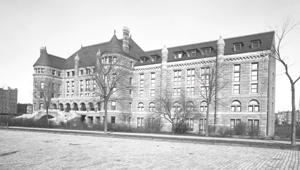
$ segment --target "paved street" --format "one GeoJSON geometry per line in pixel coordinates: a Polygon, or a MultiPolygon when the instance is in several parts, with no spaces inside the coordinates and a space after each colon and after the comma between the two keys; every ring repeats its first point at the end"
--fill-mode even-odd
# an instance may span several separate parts
{"type": "Polygon", "coordinates": [[[215,145],[169,141],[144,139],[142,140],[126,138],[115,138],[95,136],[88,136],[65,134],[43,133],[44,132],[15,131],[0,129],[0,169],[98,169],[231,169],[300,169],[300,151],[265,148],[246,147],[238,146],[215,145]]]}

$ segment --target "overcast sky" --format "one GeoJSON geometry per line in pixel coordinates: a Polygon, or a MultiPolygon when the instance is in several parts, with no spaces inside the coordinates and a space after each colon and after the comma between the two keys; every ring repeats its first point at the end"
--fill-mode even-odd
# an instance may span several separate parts
{"type": "MultiPolygon", "coordinates": [[[[291,18],[295,22],[300,22],[300,0],[294,0],[200,0],[172,0],[168,1],[158,0],[151,0],[145,1],[139,0],[35,0],[0,0],[0,87],[7,85],[14,88],[18,88],[18,103],[32,103],[33,64],[39,58],[39,47],[46,45],[49,53],[66,58],[79,49],[81,45],[85,46],[110,40],[116,28],[118,38],[122,38],[122,26],[128,26],[135,41],[145,50],[159,49],[165,45],[169,47],[218,39],[220,35],[225,38],[275,30],[282,25],[287,18],[291,18]]],[[[294,75],[300,75],[300,28],[296,28],[286,39],[282,53],[287,56],[294,75]]],[[[290,106],[290,88],[279,62],[277,66],[276,99],[276,110],[287,110],[290,106]]],[[[299,100],[300,81],[297,86],[297,104],[299,100]]]]}

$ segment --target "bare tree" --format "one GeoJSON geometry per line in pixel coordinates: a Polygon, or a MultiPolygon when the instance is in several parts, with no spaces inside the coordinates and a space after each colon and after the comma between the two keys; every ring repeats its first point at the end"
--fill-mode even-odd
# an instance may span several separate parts
{"type": "Polygon", "coordinates": [[[108,102],[113,99],[114,99],[114,101],[121,98],[116,96],[116,93],[119,92],[127,90],[130,88],[129,83],[128,84],[129,80],[128,74],[129,76],[129,70],[122,65],[122,63],[121,59],[114,56],[106,56],[101,58],[97,58],[97,63],[95,71],[93,75],[93,79],[94,79],[97,87],[96,92],[100,99],[100,102],[103,102],[104,106],[104,131],[107,132],[107,118],[108,102]]]}
{"type": "Polygon", "coordinates": [[[171,123],[173,133],[175,129],[175,127],[179,124],[184,124],[187,118],[191,116],[192,116],[194,109],[194,105],[192,101],[187,98],[184,90],[181,90],[181,92],[179,96],[175,96],[168,90],[166,90],[161,93],[161,95],[156,98],[156,105],[155,114],[160,115],[158,116],[162,117],[170,123],[171,123]]]}
{"type": "Polygon", "coordinates": [[[205,133],[206,136],[209,136],[209,119],[210,107],[214,102],[215,106],[215,109],[214,107],[215,112],[214,117],[214,129],[215,131],[216,121],[216,107],[217,103],[219,103],[221,99],[217,97],[217,93],[227,85],[228,81],[223,80],[221,81],[219,80],[223,78],[222,74],[223,74],[221,65],[216,65],[216,61],[210,66],[201,68],[201,71],[196,74],[198,78],[200,86],[200,99],[206,103],[206,111],[205,109],[206,114],[205,133]]]}
{"type": "Polygon", "coordinates": [[[49,114],[49,110],[51,103],[52,98],[54,98],[55,94],[57,94],[59,91],[59,85],[55,83],[53,78],[48,78],[41,82],[41,83],[39,87],[38,86],[38,91],[42,94],[40,94],[43,100],[44,107],[46,111],[47,128],[48,126],[49,128],[49,118],[48,120],[49,114]]]}
{"type": "Polygon", "coordinates": [[[296,111],[295,90],[295,84],[299,81],[300,77],[300,76],[298,76],[295,78],[292,77],[291,72],[289,69],[290,68],[287,62],[287,58],[281,54],[282,44],[283,42],[286,38],[289,33],[299,25],[300,24],[291,24],[291,23],[288,19],[282,26],[280,30],[275,34],[277,41],[277,46],[274,42],[273,47],[273,55],[270,55],[273,57],[283,66],[285,74],[288,79],[290,84],[291,96],[292,116],[291,140],[291,145],[296,145],[296,111]]]}

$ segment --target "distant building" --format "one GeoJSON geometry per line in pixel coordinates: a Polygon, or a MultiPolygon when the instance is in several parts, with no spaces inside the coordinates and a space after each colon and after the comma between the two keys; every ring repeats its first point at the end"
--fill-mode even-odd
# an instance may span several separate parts
{"type": "Polygon", "coordinates": [[[17,114],[17,89],[14,89],[7,87],[3,88],[0,88],[0,114],[3,115],[13,115],[17,114]]]}
{"type": "MultiPolygon", "coordinates": [[[[114,34],[109,41],[80,48],[66,59],[48,53],[45,46],[40,49],[40,56],[33,66],[35,72],[33,76],[33,111],[44,109],[43,92],[39,91],[39,87],[43,87],[46,80],[52,79],[54,85],[61,89],[53,98],[51,108],[55,110],[76,112],[86,118],[88,122],[94,123],[102,120],[104,115],[103,106],[95,92],[95,82],[92,76],[98,60],[104,63],[113,62],[118,59],[122,59],[122,67],[126,68],[128,72],[127,80],[128,87],[137,87],[131,89],[125,94],[117,94],[122,100],[110,99],[108,109],[108,122],[113,123],[127,123],[134,127],[144,127],[147,119],[155,119],[154,111],[156,107],[155,99],[166,89],[170,90],[174,98],[173,107],[178,109],[180,93],[186,92],[188,103],[195,108],[195,113],[187,118],[190,131],[194,133],[204,132],[205,113],[207,109],[207,103],[200,96],[201,91],[205,90],[207,86],[199,84],[199,80],[208,80],[215,62],[223,68],[224,77],[218,80],[218,85],[224,81],[228,82],[224,88],[217,92],[217,98],[210,108],[210,115],[209,122],[212,124],[216,107],[216,126],[222,126],[233,127],[242,122],[246,123],[250,129],[258,128],[263,135],[273,135],[275,120],[274,110],[275,90],[275,60],[272,56],[271,48],[274,43],[274,32],[268,32],[225,39],[221,37],[217,40],[154,50],[144,51],[132,38],[128,28],[123,28],[123,39],[118,39],[114,34]]],[[[171,130],[171,126],[166,124],[165,129],[171,130]]]]}
{"type": "Polygon", "coordinates": [[[18,103],[17,106],[17,113],[18,115],[23,114],[32,113],[32,104],[24,104],[18,103]]]}
{"type": "MultiPolygon", "coordinates": [[[[277,113],[275,113],[276,121],[276,123],[279,125],[283,125],[287,124],[290,125],[292,121],[292,115],[291,111],[281,111],[277,113]]],[[[299,124],[300,126],[300,111],[298,110],[296,110],[296,124],[299,124]]]]}

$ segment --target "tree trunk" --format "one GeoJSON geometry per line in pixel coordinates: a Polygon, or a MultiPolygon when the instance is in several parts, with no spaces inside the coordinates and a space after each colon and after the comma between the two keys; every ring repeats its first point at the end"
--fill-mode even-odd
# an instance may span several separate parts
{"type": "Polygon", "coordinates": [[[106,100],[104,100],[104,132],[107,132],[107,107],[108,101],[106,100]]]}
{"type": "Polygon", "coordinates": [[[208,127],[209,129],[208,123],[209,125],[209,104],[207,104],[206,118],[205,129],[205,136],[209,136],[209,130],[208,127]]]}
{"type": "Polygon", "coordinates": [[[49,129],[49,125],[48,112],[48,107],[46,105],[46,114],[47,126],[49,129]]]}
{"type": "Polygon", "coordinates": [[[291,114],[292,122],[292,128],[291,141],[291,145],[294,146],[296,145],[296,121],[295,106],[295,85],[293,84],[291,84],[291,88],[292,104],[292,116],[291,114]]]}

